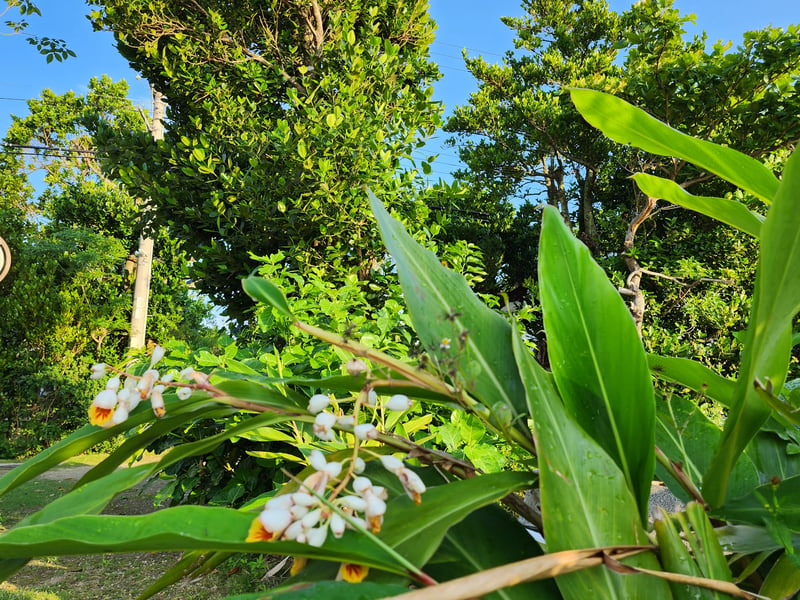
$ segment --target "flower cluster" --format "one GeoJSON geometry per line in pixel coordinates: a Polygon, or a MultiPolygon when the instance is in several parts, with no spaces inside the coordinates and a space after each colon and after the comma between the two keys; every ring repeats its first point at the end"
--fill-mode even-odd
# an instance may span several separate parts
{"type": "MultiPolygon", "coordinates": [[[[106,427],[117,425],[125,421],[129,415],[142,401],[149,400],[156,417],[163,417],[165,413],[165,405],[163,395],[167,384],[171,383],[175,376],[172,372],[162,376],[154,367],[163,357],[166,351],[162,346],[156,346],[153,351],[149,367],[141,376],[125,374],[124,382],[118,375],[112,376],[106,383],[105,389],[96,395],[89,409],[90,424],[106,427]]],[[[91,371],[91,379],[100,379],[106,375],[107,365],[100,363],[93,365],[91,371]]],[[[182,400],[190,398],[192,391],[191,387],[178,387],[176,394],[182,400]]],[[[180,380],[196,379],[194,370],[190,366],[178,375],[180,380]]]]}
{"type": "MultiPolygon", "coordinates": [[[[341,538],[346,529],[368,529],[375,534],[380,531],[386,509],[387,491],[384,487],[375,485],[369,478],[363,476],[364,461],[357,457],[352,471],[357,475],[350,483],[353,492],[346,495],[325,497],[328,485],[342,473],[343,465],[338,462],[327,462],[320,450],[313,450],[309,458],[309,463],[315,471],[302,482],[301,489],[294,493],[277,496],[267,502],[263,510],[251,525],[247,541],[289,540],[320,547],[327,538],[329,532],[336,538],[341,538]]],[[[381,456],[380,460],[384,467],[397,476],[409,496],[418,504],[426,487],[420,478],[397,458],[392,456],[381,456]]]]}
{"type": "MultiPolygon", "coordinates": [[[[334,427],[341,429],[352,431],[353,435],[360,440],[373,440],[377,438],[379,433],[375,426],[369,423],[356,424],[353,415],[346,415],[339,417],[326,410],[331,402],[331,398],[323,394],[315,394],[309,399],[308,408],[309,412],[316,415],[313,427],[314,434],[322,441],[335,441],[334,427]]],[[[413,403],[406,395],[398,394],[390,397],[382,406],[387,410],[394,411],[404,411],[410,409],[413,403]]],[[[375,391],[370,389],[366,396],[366,405],[370,407],[377,407],[378,397],[375,391]]]]}

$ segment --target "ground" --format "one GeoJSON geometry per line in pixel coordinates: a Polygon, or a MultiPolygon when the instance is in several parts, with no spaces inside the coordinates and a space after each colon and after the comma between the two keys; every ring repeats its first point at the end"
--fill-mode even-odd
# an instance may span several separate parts
{"type": "MultiPolygon", "coordinates": [[[[0,584],[0,600],[106,600],[110,598],[122,600],[134,599],[180,558],[180,553],[140,553],[66,557],[51,557],[33,561],[7,581],[0,584]]],[[[253,555],[228,560],[201,581],[182,581],[152,597],[158,600],[176,599],[187,600],[218,600],[234,594],[266,589],[272,581],[265,576],[270,566],[262,558],[253,555]]],[[[86,457],[65,467],[49,471],[0,498],[0,532],[67,491],[98,459],[94,457],[86,457]]],[[[118,495],[108,506],[104,512],[108,514],[144,514],[159,509],[155,505],[156,495],[162,484],[157,481],[142,484],[118,495]]],[[[0,475],[6,472],[0,463],[0,475]]]]}

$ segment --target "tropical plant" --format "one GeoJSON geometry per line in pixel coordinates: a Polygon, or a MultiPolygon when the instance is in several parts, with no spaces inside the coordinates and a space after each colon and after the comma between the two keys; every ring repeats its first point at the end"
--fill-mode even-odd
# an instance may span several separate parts
{"type": "MultiPolygon", "coordinates": [[[[241,366],[204,373],[186,369],[167,378],[155,370],[161,350],[131,373],[112,377],[92,404],[92,424],[0,479],[2,493],[107,437],[129,431],[127,442],[76,484],[76,489],[0,536],[0,571],[5,577],[39,554],[169,549],[188,552],[145,596],[186,574],[201,572],[234,551],[295,555],[292,579],[269,598],[353,597],[352,581],[370,578],[357,587],[358,598],[457,599],[491,594],[498,598],[647,598],[792,596],[800,587],[794,549],[798,533],[797,381],[786,381],[791,364],[792,325],[800,307],[800,215],[794,205],[800,189],[800,154],[790,157],[780,180],[764,165],[732,149],[688,137],[615,97],[579,88],[570,93],[580,113],[610,137],[653,153],[690,161],[760,199],[766,215],[731,200],[671,194],[673,183],[638,174],[641,185],[662,185],[670,199],[741,229],[759,240],[759,261],[739,380],[726,379],[693,360],[646,355],[624,300],[554,207],[544,207],[539,252],[539,287],[552,371],[544,370],[511,322],[479,301],[463,278],[444,267],[434,254],[421,247],[370,193],[372,208],[400,279],[410,320],[429,358],[423,365],[390,356],[346,336],[300,321],[279,287],[257,276],[244,280],[244,290],[306,333],[347,352],[346,375],[307,378],[269,377],[241,366]],[[96,515],[116,493],[186,457],[246,433],[294,441],[308,464],[285,484],[240,508],[181,506],[134,518],[96,515]],[[424,432],[390,431],[393,414],[415,405],[446,406],[461,415],[455,422],[476,423],[526,454],[530,469],[482,474],[472,463],[432,448],[424,432]],[[114,470],[154,436],[210,415],[231,417],[229,428],[213,437],[173,448],[155,464],[114,470]],[[722,430],[681,395],[654,389],[651,376],[709,395],[729,408],[722,430]],[[685,509],[650,524],[647,501],[655,474],[688,503],[685,509]],[[529,521],[544,540],[537,544],[524,525],[496,506],[498,501],[529,521]],[[519,491],[538,489],[541,510],[522,502],[519,491]],[[289,385],[314,387],[314,394],[295,391],[289,385]],[[138,400],[148,399],[158,419],[138,400]]],[[[95,376],[102,377],[105,365],[96,365],[95,376]]]]}

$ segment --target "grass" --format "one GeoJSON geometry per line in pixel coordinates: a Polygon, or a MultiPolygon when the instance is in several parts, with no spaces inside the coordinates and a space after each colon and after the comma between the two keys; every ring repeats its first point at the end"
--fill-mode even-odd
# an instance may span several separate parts
{"type": "MultiPolygon", "coordinates": [[[[56,557],[33,560],[25,567],[0,585],[0,600],[106,600],[110,598],[122,600],[133,600],[181,557],[179,553],[135,553],[56,557]]],[[[157,600],[219,600],[231,595],[262,590],[266,585],[260,578],[268,567],[253,565],[244,569],[240,560],[226,563],[200,581],[179,582],[154,596],[157,600]]],[[[71,477],[67,479],[50,479],[38,478],[12,490],[0,498],[0,532],[11,527],[23,518],[70,490],[76,479],[71,477]]],[[[158,509],[154,506],[155,486],[140,486],[118,495],[110,504],[106,511],[115,514],[141,514],[158,509]]],[[[93,466],[103,459],[103,455],[84,455],[70,460],[65,467],[93,466]]]]}

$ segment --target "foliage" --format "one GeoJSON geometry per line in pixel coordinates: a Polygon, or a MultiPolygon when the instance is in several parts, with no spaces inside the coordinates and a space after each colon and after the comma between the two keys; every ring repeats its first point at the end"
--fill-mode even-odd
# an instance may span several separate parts
{"type": "Polygon", "coordinates": [[[251,306],[237,282],[258,265],[250,256],[267,256],[283,251],[288,267],[301,272],[311,266],[331,274],[355,273],[361,281],[369,281],[381,254],[360,185],[368,184],[393,204],[403,203],[403,212],[415,223],[426,219],[425,207],[413,201],[413,173],[395,174],[400,164],[439,124],[439,106],[430,100],[438,69],[427,58],[433,31],[424,0],[367,2],[342,1],[242,2],[196,1],[96,0],[95,26],[113,30],[121,53],[167,98],[169,127],[163,142],[155,145],[148,136],[106,136],[107,166],[138,196],[152,198],[160,221],[170,223],[173,234],[193,247],[193,276],[199,287],[240,323],[251,306]]]}
{"type": "MultiPolygon", "coordinates": [[[[5,20],[4,25],[10,30],[10,34],[19,34],[27,30],[29,25],[27,18],[33,15],[41,16],[41,11],[32,0],[6,0],[7,4],[6,8],[0,11],[0,16],[4,16],[13,9],[18,9],[20,17],[17,21],[5,20]]],[[[47,37],[40,37],[31,35],[25,38],[30,44],[36,46],[38,52],[46,57],[47,64],[54,60],[61,62],[67,58],[76,56],[75,52],[70,50],[64,40],[47,37]]]]}
{"type": "Polygon", "coordinates": [[[736,191],[727,181],[681,157],[662,156],[652,148],[634,149],[599,135],[573,107],[566,90],[572,86],[608,91],[640,106],[680,132],[736,148],[779,169],[797,138],[800,79],[798,27],[770,28],[746,33],[739,48],[684,33],[694,15],[681,15],[670,0],[646,0],[618,14],[601,1],[524,0],[521,16],[502,19],[515,33],[515,49],[498,64],[465,55],[466,64],[479,84],[466,105],[457,107],[447,123],[466,168],[456,173],[469,184],[475,209],[494,216],[489,225],[473,220],[460,227],[457,234],[480,244],[487,257],[487,271],[497,275],[497,286],[514,297],[525,297],[535,281],[535,245],[540,222],[530,205],[542,202],[556,206],[620,287],[628,287],[649,350],[694,358],[730,374],[741,346],[733,334],[746,326],[756,251],[749,238],[701,214],[681,209],[676,193],[663,196],[631,183],[628,176],[640,172],[639,179],[657,175],[678,183],[683,191],[700,197],[731,197],[732,206],[755,206],[750,191],[736,191]],[[651,206],[647,198],[655,195],[664,200],[651,206]],[[522,201],[517,218],[508,215],[522,201]],[[495,233],[487,240],[486,229],[495,233]]]}
{"type": "MultiPolygon", "coordinates": [[[[6,149],[2,156],[3,205],[0,220],[3,236],[10,244],[14,258],[10,276],[1,283],[0,312],[3,324],[0,339],[0,403],[5,420],[1,424],[0,456],[13,457],[40,451],[80,425],[84,417],[87,396],[98,390],[83,375],[91,364],[99,361],[118,362],[126,354],[133,275],[128,263],[138,241],[138,202],[100,174],[91,136],[84,125],[86,117],[105,118],[111,127],[142,128],[141,118],[126,99],[128,85],[103,78],[92,80],[85,98],[69,93],[59,97],[46,89],[40,98],[29,102],[30,116],[16,117],[5,139],[6,149]],[[47,186],[34,206],[25,173],[28,168],[43,167],[47,186]],[[38,146],[37,150],[25,149],[20,146],[38,146]],[[34,154],[26,164],[23,156],[34,154]]],[[[203,303],[191,297],[185,287],[186,259],[178,244],[160,231],[149,307],[151,336],[162,338],[178,335],[192,339],[200,333],[206,310],[203,303]]]]}
{"type": "MultiPolygon", "coordinates": [[[[515,326],[479,301],[462,277],[443,266],[437,256],[421,246],[370,192],[371,205],[385,244],[398,271],[410,322],[429,358],[419,365],[301,320],[302,296],[297,313],[276,284],[256,276],[244,280],[244,291],[268,307],[270,318],[290,320],[295,328],[351,355],[342,374],[297,377],[253,369],[257,362],[236,359],[236,347],[219,357],[208,374],[187,370],[166,376],[155,371],[160,355],[111,380],[93,402],[92,419],[103,413],[107,426],[88,425],[0,479],[2,494],[96,443],[129,430],[129,440],[79,481],[74,490],[0,536],[0,573],[7,577],[35,555],[182,549],[187,556],[144,593],[145,597],[184,575],[198,574],[232,552],[258,552],[296,556],[295,576],[271,596],[288,598],[337,597],[469,598],[491,594],[499,598],[755,597],[752,591],[787,597],[797,592],[797,446],[797,381],[786,381],[791,358],[792,326],[800,309],[797,272],[800,267],[800,215],[793,205],[800,186],[800,153],[791,155],[779,180],[764,164],[732,150],[678,133],[619,98],[576,88],[570,94],[580,114],[610,137],[652,150],[655,139],[664,153],[683,157],[762,198],[764,212],[756,211],[759,258],[738,380],[726,379],[697,361],[646,354],[624,301],[554,206],[543,209],[538,273],[552,372],[539,365],[515,326]],[[214,506],[178,506],[140,517],[97,516],[115,494],[187,458],[210,452],[223,440],[293,441],[298,470],[282,485],[236,509],[214,506]],[[473,464],[432,447],[432,437],[391,416],[411,406],[448,406],[464,440],[453,439],[455,448],[478,437],[480,430],[502,439],[538,468],[482,473],[473,464]],[[155,464],[116,470],[154,437],[209,417],[229,419],[226,431],[169,449],[155,464]],[[653,387],[651,376],[707,394],[730,409],[722,430],[686,399],[653,387]],[[654,525],[646,519],[650,484],[656,474],[690,504],[654,525]],[[522,525],[495,506],[498,500],[536,526],[545,541],[537,545],[522,525]],[[516,492],[538,489],[542,510],[523,504],[516,492]],[[367,575],[368,582],[354,587],[336,576],[350,581],[367,575]]],[[[729,203],[705,204],[712,216],[730,214],[729,203]]]]}

